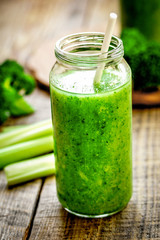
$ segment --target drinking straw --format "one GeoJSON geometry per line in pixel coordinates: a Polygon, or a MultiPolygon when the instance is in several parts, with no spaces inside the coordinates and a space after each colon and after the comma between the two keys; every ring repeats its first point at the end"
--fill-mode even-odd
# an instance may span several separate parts
{"type": "MultiPolygon", "coordinates": [[[[101,54],[103,53],[107,53],[105,54],[103,56],[103,57],[107,57],[107,54],[109,47],[111,39],[113,32],[117,17],[117,14],[115,13],[110,13],[108,23],[107,25],[105,34],[101,50],[101,54]]],[[[94,83],[95,85],[99,84],[101,79],[102,75],[105,65],[105,63],[102,63],[98,65],[94,79],[94,83]]]]}

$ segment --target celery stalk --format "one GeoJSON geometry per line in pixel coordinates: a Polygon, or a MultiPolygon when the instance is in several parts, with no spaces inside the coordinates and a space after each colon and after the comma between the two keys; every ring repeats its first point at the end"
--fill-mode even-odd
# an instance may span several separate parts
{"type": "Polygon", "coordinates": [[[38,178],[43,177],[54,174],[55,172],[55,163],[54,154],[52,153],[46,155],[34,158],[16,163],[8,165],[4,169],[6,176],[9,187],[14,185],[32,180],[38,178]]]}
{"type": "Polygon", "coordinates": [[[53,137],[52,135],[48,135],[48,136],[37,139],[32,140],[25,142],[20,143],[10,146],[0,149],[0,169],[4,167],[9,164],[19,161],[23,160],[37,156],[47,153],[52,152],[53,150],[53,137]]]}
{"type": "Polygon", "coordinates": [[[52,134],[53,134],[52,125],[51,120],[46,120],[37,123],[31,124],[22,128],[16,129],[5,133],[1,133],[0,136],[0,148],[2,148],[15,144],[38,138],[52,134]]]}
{"type": "Polygon", "coordinates": [[[0,135],[1,137],[1,133],[5,133],[13,131],[27,127],[27,125],[16,125],[12,126],[6,126],[2,127],[2,131],[1,131],[0,135]]]}

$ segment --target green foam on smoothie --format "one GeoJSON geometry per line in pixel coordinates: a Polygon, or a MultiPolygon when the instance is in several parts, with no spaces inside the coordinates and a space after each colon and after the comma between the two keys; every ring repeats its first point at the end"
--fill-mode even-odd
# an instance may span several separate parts
{"type": "MultiPolygon", "coordinates": [[[[85,94],[90,93],[88,94],[96,93],[100,93],[113,90],[114,89],[118,88],[127,82],[126,78],[123,72],[118,72],[117,70],[109,69],[108,69],[103,71],[102,77],[98,87],[96,89],[94,86],[94,81],[95,71],[91,70],[86,71],[80,70],[82,71],[68,71],[64,73],[57,76],[53,76],[54,78],[54,85],[61,89],[62,90],[74,93],[80,93],[85,94]]],[[[52,75],[51,77],[51,83],[52,81],[52,75]]]]}

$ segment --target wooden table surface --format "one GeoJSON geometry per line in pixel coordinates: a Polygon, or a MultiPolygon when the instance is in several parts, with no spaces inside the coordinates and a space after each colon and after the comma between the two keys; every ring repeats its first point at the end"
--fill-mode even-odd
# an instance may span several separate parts
{"type": "MultiPolygon", "coordinates": [[[[65,239],[95,239],[120,240],[160,239],[160,108],[133,109],[133,196],[127,207],[120,213],[110,217],[101,219],[83,219],[72,215],[63,210],[58,201],[56,196],[55,183],[55,176],[43,179],[39,179],[23,185],[8,189],[3,171],[0,171],[0,240],[39,239],[54,239],[58,240],[65,239]]],[[[37,47],[40,44],[47,40],[63,34],[67,30],[68,32],[81,28],[92,31],[105,31],[106,19],[107,13],[113,10],[119,14],[119,0],[32,0],[0,0],[0,62],[7,58],[15,58],[23,64],[25,64],[29,56],[37,47]]],[[[33,94],[28,97],[28,101],[35,107],[36,111],[33,115],[9,120],[4,125],[22,124],[34,122],[44,119],[50,118],[50,105],[49,94],[37,87],[33,94]]],[[[115,32],[118,35],[120,31],[120,17],[115,32]]]]}

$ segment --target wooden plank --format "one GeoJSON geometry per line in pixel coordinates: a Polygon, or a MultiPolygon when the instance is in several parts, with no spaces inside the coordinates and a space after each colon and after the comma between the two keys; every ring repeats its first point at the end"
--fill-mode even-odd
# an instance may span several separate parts
{"type": "Polygon", "coordinates": [[[79,218],[70,214],[63,210],[56,197],[55,181],[54,177],[49,178],[46,180],[42,191],[38,208],[34,221],[30,239],[44,239],[42,240],[53,239],[57,240],[64,239],[97,239],[128,240],[132,239],[137,240],[160,239],[160,212],[159,208],[160,204],[160,189],[158,186],[160,182],[159,141],[160,143],[160,109],[155,109],[133,110],[133,177],[134,181],[133,196],[127,207],[120,213],[110,217],[101,219],[87,219],[79,218]]]}
{"type": "MultiPolygon", "coordinates": [[[[63,36],[74,33],[79,32],[87,31],[87,30],[84,26],[83,30],[80,26],[82,25],[83,17],[87,0],[82,0],[84,1],[79,2],[79,0],[70,0],[66,7],[67,7],[67,10],[65,10],[65,14],[63,14],[63,18],[61,20],[57,25],[58,27],[56,36],[43,42],[42,44],[38,45],[37,46],[35,50],[31,54],[27,60],[26,64],[26,68],[30,71],[39,83],[45,87],[45,89],[49,90],[49,73],[56,60],[54,53],[54,48],[56,41],[62,37],[63,36]]],[[[59,9],[57,9],[60,13],[64,11],[61,11],[61,5],[59,5],[59,9]]]]}
{"type": "Polygon", "coordinates": [[[3,240],[19,240],[23,238],[26,239],[26,237],[30,228],[30,226],[39,197],[40,192],[41,188],[42,180],[37,180],[31,183],[26,184],[22,186],[18,186],[11,189],[7,188],[5,176],[3,172],[1,170],[0,175],[0,239],[3,240]]]}
{"type": "Polygon", "coordinates": [[[80,1],[76,0],[45,0],[47,1],[39,0],[32,0],[28,1],[24,0],[15,0],[11,1],[5,0],[7,1],[1,1],[0,14],[0,23],[1,27],[0,32],[1,36],[0,41],[0,49],[1,53],[0,58],[0,62],[7,58],[12,58],[17,59],[24,64],[30,53],[34,51],[38,45],[39,45],[49,38],[54,38],[58,36],[64,36],[63,32],[68,31],[68,34],[74,28],[80,26],[83,20],[83,12],[87,0],[80,1]]]}

